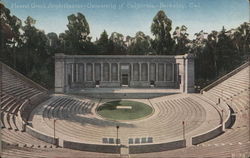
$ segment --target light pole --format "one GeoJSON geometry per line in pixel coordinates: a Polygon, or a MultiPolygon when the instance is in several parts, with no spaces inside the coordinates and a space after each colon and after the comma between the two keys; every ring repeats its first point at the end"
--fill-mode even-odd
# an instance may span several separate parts
{"type": "Polygon", "coordinates": [[[185,140],[185,123],[186,122],[182,121],[183,129],[183,140],[185,140]]]}
{"type": "Polygon", "coordinates": [[[223,114],[224,110],[221,110],[222,117],[221,115],[222,119],[222,125],[223,123],[223,114]]]}
{"type": "Polygon", "coordinates": [[[118,142],[119,144],[118,139],[118,134],[119,126],[118,125],[116,126],[117,132],[117,136],[116,143],[118,147],[118,142]]]}
{"type": "Polygon", "coordinates": [[[55,137],[55,127],[56,119],[53,120],[54,130],[54,137],[53,135],[54,139],[54,144],[56,144],[55,137]]]}
{"type": "Polygon", "coordinates": [[[186,146],[187,143],[185,139],[185,123],[186,122],[182,121],[183,131],[183,146],[186,146]]]}

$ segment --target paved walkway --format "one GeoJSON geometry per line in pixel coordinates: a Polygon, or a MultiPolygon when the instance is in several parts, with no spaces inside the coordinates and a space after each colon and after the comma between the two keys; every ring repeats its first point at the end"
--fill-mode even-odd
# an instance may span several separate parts
{"type": "Polygon", "coordinates": [[[76,93],[165,93],[180,93],[180,90],[178,89],[174,89],[158,88],[133,88],[125,87],[123,88],[90,88],[78,89],[72,90],[69,92],[76,93]]]}

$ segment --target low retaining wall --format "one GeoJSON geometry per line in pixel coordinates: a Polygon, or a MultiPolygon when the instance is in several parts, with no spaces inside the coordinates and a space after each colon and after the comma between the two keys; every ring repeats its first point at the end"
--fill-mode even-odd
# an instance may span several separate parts
{"type": "Polygon", "coordinates": [[[140,145],[133,145],[129,146],[129,154],[147,153],[152,152],[159,152],[169,150],[177,149],[186,147],[186,140],[180,140],[172,142],[157,144],[140,145]]]}
{"type": "Polygon", "coordinates": [[[100,99],[100,98],[105,99],[145,99],[159,97],[165,96],[169,95],[178,94],[178,92],[174,92],[158,93],[108,93],[110,92],[102,93],[103,92],[97,93],[99,92],[93,93],[77,93],[71,92],[68,94],[78,95],[82,96],[80,95],[86,96],[91,98],[95,98],[100,99]]]}
{"type": "Polygon", "coordinates": [[[231,111],[228,105],[223,101],[222,105],[223,104],[224,105],[224,109],[228,112],[227,115],[226,119],[224,120],[223,121],[224,127],[227,128],[231,125],[232,121],[231,116],[232,118],[231,113],[231,111]]]}
{"type": "Polygon", "coordinates": [[[34,96],[29,99],[28,98],[20,108],[20,113],[23,120],[23,121],[27,122],[29,118],[30,113],[32,112],[35,107],[36,109],[36,106],[44,101],[49,98],[47,93],[40,93],[34,96]]]}
{"type": "Polygon", "coordinates": [[[196,145],[200,143],[204,142],[213,138],[221,134],[222,133],[223,133],[222,125],[219,126],[205,133],[192,137],[192,145],[196,145]]]}
{"type": "Polygon", "coordinates": [[[59,141],[59,138],[55,138],[55,140],[53,136],[51,136],[47,135],[39,131],[38,131],[30,126],[26,126],[26,132],[34,137],[35,137],[43,141],[51,144],[58,145],[59,141]]]}
{"type": "Polygon", "coordinates": [[[116,154],[120,153],[120,146],[112,145],[104,145],[92,144],[88,144],[77,142],[75,142],[63,140],[63,147],[66,148],[78,150],[87,151],[95,152],[108,153],[118,153],[116,154]]]}

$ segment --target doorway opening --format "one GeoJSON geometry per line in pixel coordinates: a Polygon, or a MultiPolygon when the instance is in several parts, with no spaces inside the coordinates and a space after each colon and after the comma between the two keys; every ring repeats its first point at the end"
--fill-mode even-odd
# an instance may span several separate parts
{"type": "Polygon", "coordinates": [[[122,86],[128,86],[129,81],[128,80],[128,74],[122,74],[122,86]]]}

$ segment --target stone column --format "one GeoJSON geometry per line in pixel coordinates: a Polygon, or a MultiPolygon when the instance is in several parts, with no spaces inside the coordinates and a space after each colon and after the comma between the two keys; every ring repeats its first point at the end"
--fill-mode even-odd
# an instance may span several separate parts
{"type": "Polygon", "coordinates": [[[71,78],[73,84],[74,82],[75,75],[74,72],[74,63],[72,63],[71,66],[71,74],[72,80],[71,78]]]}
{"type": "Polygon", "coordinates": [[[117,68],[117,72],[118,74],[117,73],[118,77],[118,81],[120,81],[120,63],[118,63],[117,68]]]}
{"type": "Polygon", "coordinates": [[[176,58],[176,61],[179,65],[179,72],[180,78],[179,77],[178,75],[178,79],[178,83],[179,81],[180,80],[181,80],[181,83],[178,84],[180,84],[180,90],[181,92],[185,92],[185,59],[183,55],[181,58],[180,56],[177,60],[176,58]]]}
{"type": "Polygon", "coordinates": [[[133,65],[135,63],[131,63],[131,81],[134,81],[133,76],[134,72],[133,65]]]}
{"type": "Polygon", "coordinates": [[[188,93],[193,93],[194,91],[194,58],[192,54],[186,54],[185,57],[185,92],[188,93]]]}
{"type": "Polygon", "coordinates": [[[111,70],[111,66],[112,66],[110,62],[109,65],[109,82],[111,82],[111,76],[112,78],[111,73],[112,73],[111,70]]]}
{"type": "Polygon", "coordinates": [[[65,92],[65,88],[66,84],[65,79],[66,74],[65,73],[65,69],[64,54],[60,54],[62,53],[58,54],[55,54],[55,93],[63,93],[65,92]]]}
{"type": "Polygon", "coordinates": [[[96,64],[92,63],[92,73],[93,75],[92,80],[95,81],[95,65],[96,64]]]}
{"type": "Polygon", "coordinates": [[[103,81],[103,63],[101,63],[101,81],[103,81]]]}
{"type": "Polygon", "coordinates": [[[76,65],[76,81],[77,83],[79,78],[78,69],[78,63],[74,64],[76,65]]]}
{"type": "Polygon", "coordinates": [[[84,81],[87,81],[87,76],[86,78],[87,71],[86,73],[87,69],[87,65],[88,64],[84,63],[84,81]]]}
{"type": "Polygon", "coordinates": [[[175,71],[174,73],[175,69],[175,65],[176,64],[172,63],[172,82],[174,82],[174,81],[175,75],[174,77],[175,71]]]}
{"type": "Polygon", "coordinates": [[[142,70],[141,67],[141,63],[139,63],[139,81],[141,81],[142,70]]]}
{"type": "Polygon", "coordinates": [[[162,80],[167,81],[166,77],[168,73],[167,70],[166,66],[168,65],[165,63],[164,64],[164,70],[163,68],[164,75],[164,79],[162,80]]]}
{"type": "Polygon", "coordinates": [[[155,63],[156,69],[156,75],[155,78],[156,76],[156,81],[158,81],[158,63],[155,63]]]}
{"type": "Polygon", "coordinates": [[[150,65],[148,61],[147,63],[147,80],[150,81],[150,74],[149,76],[150,70],[150,65]]]}

